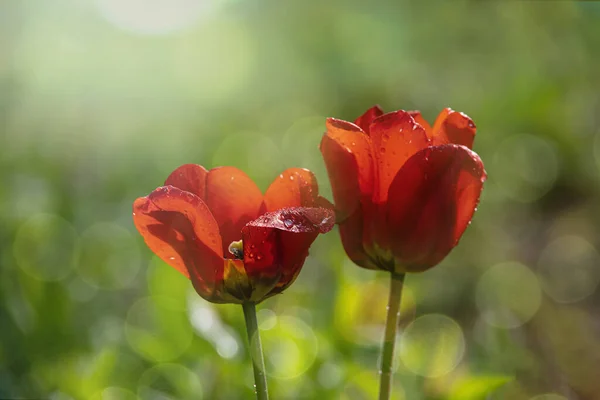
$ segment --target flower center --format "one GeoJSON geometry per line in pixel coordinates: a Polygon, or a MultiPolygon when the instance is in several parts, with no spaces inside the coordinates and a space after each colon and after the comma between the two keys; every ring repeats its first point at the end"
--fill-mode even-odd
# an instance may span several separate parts
{"type": "Polygon", "coordinates": [[[237,241],[232,241],[228,248],[229,252],[237,259],[243,260],[244,258],[243,246],[243,242],[244,241],[241,240],[237,241]]]}

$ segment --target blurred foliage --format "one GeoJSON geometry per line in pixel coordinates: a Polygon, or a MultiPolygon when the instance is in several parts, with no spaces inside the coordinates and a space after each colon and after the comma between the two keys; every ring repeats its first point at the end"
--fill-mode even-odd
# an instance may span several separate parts
{"type": "MultiPolygon", "coordinates": [[[[132,0],[5,0],[0,3],[0,398],[99,399],[252,399],[252,376],[240,307],[210,304],[197,297],[186,279],[152,255],[134,229],[130,216],[133,199],[151,192],[180,164],[233,165],[244,169],[264,189],[285,167],[306,167],[316,172],[326,197],[331,194],[318,146],[327,115],[351,120],[377,102],[387,109],[420,109],[430,121],[446,105],[469,114],[479,127],[475,148],[485,162],[489,177],[476,218],[459,245],[439,267],[407,278],[394,389],[396,399],[466,400],[485,399],[537,400],[598,399],[600,360],[600,293],[600,235],[600,2],[381,1],[244,1],[188,0],[144,2],[132,0]]],[[[387,276],[359,269],[346,260],[336,232],[318,239],[297,282],[284,293],[258,306],[273,399],[372,399],[377,394],[377,361],[385,314],[387,276]]]]}

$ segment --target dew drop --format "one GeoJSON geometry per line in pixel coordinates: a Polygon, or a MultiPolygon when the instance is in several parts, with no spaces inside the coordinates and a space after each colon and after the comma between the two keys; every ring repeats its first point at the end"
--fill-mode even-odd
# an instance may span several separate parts
{"type": "Polygon", "coordinates": [[[385,153],[386,150],[385,147],[381,147],[380,150],[381,153],[385,153]]]}
{"type": "Polygon", "coordinates": [[[287,228],[291,228],[294,224],[294,221],[288,218],[286,218],[283,222],[285,227],[287,228]]]}
{"type": "Polygon", "coordinates": [[[252,243],[250,246],[251,249],[254,249],[255,247],[254,243],[253,245],[252,243]]]}
{"type": "Polygon", "coordinates": [[[290,176],[290,180],[294,181],[292,180],[294,180],[294,176],[290,176]]]}
{"type": "Polygon", "coordinates": [[[413,131],[417,129],[417,125],[414,125],[412,129],[413,131]]]}
{"type": "Polygon", "coordinates": [[[284,178],[283,174],[280,174],[279,177],[283,179],[284,178]]]}
{"type": "Polygon", "coordinates": [[[262,259],[262,255],[258,254],[256,256],[256,260],[260,261],[262,259]]]}

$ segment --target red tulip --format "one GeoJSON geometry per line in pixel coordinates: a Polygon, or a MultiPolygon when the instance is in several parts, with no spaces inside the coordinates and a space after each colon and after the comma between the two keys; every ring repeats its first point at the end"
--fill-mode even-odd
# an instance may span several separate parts
{"type": "Polygon", "coordinates": [[[284,171],[270,186],[264,196],[253,181],[242,171],[232,167],[219,167],[208,171],[200,165],[186,164],[175,170],[167,179],[164,186],[156,189],[146,197],[138,198],[133,205],[133,220],[149,248],[162,259],[190,279],[199,296],[216,303],[256,303],[287,288],[297,276],[308,254],[309,247],[319,234],[329,231],[333,227],[334,218],[330,203],[318,195],[317,182],[313,174],[305,169],[294,168],[284,171]]]}
{"type": "Polygon", "coordinates": [[[432,128],[419,113],[400,110],[385,114],[377,105],[368,110],[353,123],[331,118],[326,121],[327,131],[321,142],[321,148],[332,186],[341,238],[348,256],[358,265],[366,268],[387,270],[398,273],[423,271],[437,264],[454,248],[474,215],[486,176],[482,161],[471,149],[476,129],[471,119],[466,115],[447,108],[440,114],[432,128]]]}

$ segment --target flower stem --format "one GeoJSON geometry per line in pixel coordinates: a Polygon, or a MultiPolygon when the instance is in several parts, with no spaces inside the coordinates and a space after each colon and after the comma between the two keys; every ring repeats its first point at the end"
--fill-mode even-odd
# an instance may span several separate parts
{"type": "Polygon", "coordinates": [[[390,286],[389,301],[387,309],[387,315],[384,338],[382,348],[382,352],[380,370],[380,387],[379,400],[390,400],[392,381],[392,368],[396,336],[403,285],[405,275],[392,272],[390,278],[390,286]]]}
{"type": "Polygon", "coordinates": [[[242,304],[245,320],[249,344],[251,359],[252,359],[254,375],[256,396],[257,400],[268,400],[268,396],[267,381],[265,373],[265,364],[258,326],[255,303],[247,302],[242,304]]]}

